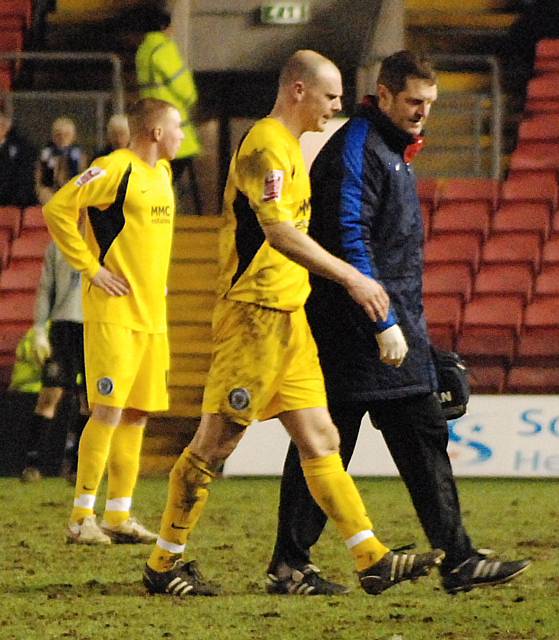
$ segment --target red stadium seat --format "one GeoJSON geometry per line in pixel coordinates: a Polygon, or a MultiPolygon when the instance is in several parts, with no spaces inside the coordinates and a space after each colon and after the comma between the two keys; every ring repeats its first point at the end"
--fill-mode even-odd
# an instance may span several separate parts
{"type": "Polygon", "coordinates": [[[425,245],[425,260],[426,264],[444,263],[457,263],[468,264],[472,273],[476,272],[479,268],[480,254],[480,241],[476,234],[462,233],[458,234],[447,234],[431,237],[425,245]]]}
{"type": "Polygon", "coordinates": [[[34,292],[20,292],[0,291],[0,323],[10,322],[11,323],[21,323],[25,325],[31,324],[33,320],[33,316],[35,300],[35,296],[34,292]]]}
{"type": "Polygon", "coordinates": [[[22,336],[24,335],[25,330],[20,323],[0,323],[0,354],[8,354],[13,355],[22,336]]]}
{"type": "Polygon", "coordinates": [[[559,393],[559,367],[525,366],[518,366],[511,369],[508,374],[506,382],[506,390],[512,393],[559,393]]]}
{"type": "Polygon", "coordinates": [[[549,203],[552,209],[555,209],[559,200],[559,191],[557,181],[557,173],[555,169],[544,170],[540,169],[538,170],[511,170],[507,179],[501,184],[501,204],[505,201],[540,202],[545,202],[549,203]]]}
{"type": "Polygon", "coordinates": [[[524,321],[526,329],[539,327],[554,328],[559,327],[559,297],[551,296],[536,299],[526,307],[525,319],[524,321]]]}
{"type": "Polygon", "coordinates": [[[530,115],[545,114],[554,114],[559,113],[559,98],[554,99],[531,99],[526,101],[524,109],[526,113],[530,115]]]}
{"type": "Polygon", "coordinates": [[[439,183],[437,179],[433,178],[417,178],[417,190],[420,201],[429,204],[433,208],[437,206],[439,194],[439,183]]]}
{"type": "Polygon", "coordinates": [[[533,170],[546,169],[559,169],[559,145],[552,142],[533,142],[520,144],[511,154],[510,165],[511,170],[522,169],[529,169],[533,170]]]}
{"type": "Polygon", "coordinates": [[[544,266],[552,264],[559,264],[559,236],[557,237],[553,237],[546,241],[543,247],[542,256],[542,261],[544,266]]]}
{"type": "Polygon", "coordinates": [[[441,349],[449,351],[455,351],[455,335],[452,327],[443,325],[437,326],[429,326],[429,334],[432,344],[441,349]]]}
{"type": "Polygon", "coordinates": [[[523,331],[518,346],[518,357],[521,362],[536,359],[540,362],[559,362],[559,295],[537,297],[526,307],[523,331]]]}
{"type": "Polygon", "coordinates": [[[514,361],[518,364],[540,363],[544,364],[555,363],[559,365],[559,326],[553,327],[538,327],[531,329],[527,329],[523,332],[518,340],[517,347],[517,355],[514,361]]]}
{"type": "Polygon", "coordinates": [[[536,99],[555,99],[559,98],[559,73],[546,73],[532,78],[528,81],[527,88],[527,100],[536,99]]]}
{"type": "Polygon", "coordinates": [[[553,264],[549,265],[544,265],[535,282],[534,293],[536,297],[555,296],[559,297],[559,264],[553,264]]]}
{"type": "Polygon", "coordinates": [[[461,297],[457,295],[453,296],[436,296],[424,295],[424,306],[426,319],[430,330],[434,328],[446,328],[452,331],[453,335],[457,333],[461,323],[462,311],[462,304],[461,297]]]}
{"type": "Polygon", "coordinates": [[[24,35],[21,30],[8,30],[0,29],[0,51],[20,51],[23,49],[24,35]]]}
{"type": "Polygon", "coordinates": [[[22,229],[37,228],[46,229],[46,222],[44,218],[41,206],[32,206],[24,209],[22,213],[22,229]]]}
{"type": "Polygon", "coordinates": [[[0,14],[10,16],[20,16],[24,21],[26,27],[31,27],[33,9],[32,0],[0,0],[0,14]]]}
{"type": "Polygon", "coordinates": [[[504,365],[499,363],[477,363],[467,361],[468,368],[470,372],[470,384],[472,392],[478,394],[487,393],[494,393],[498,394],[503,392],[506,378],[506,371],[504,365]]]}
{"type": "Polygon", "coordinates": [[[42,258],[50,241],[50,235],[46,229],[23,229],[19,237],[13,242],[11,254],[13,258],[42,258]]]}
{"type": "Polygon", "coordinates": [[[488,264],[497,264],[501,263],[514,264],[526,264],[530,265],[535,274],[539,269],[541,258],[541,245],[539,237],[535,233],[511,232],[495,232],[487,240],[482,249],[482,262],[488,264]]]}
{"type": "Polygon", "coordinates": [[[503,202],[501,206],[496,212],[493,221],[492,227],[494,231],[520,231],[536,233],[542,241],[550,235],[550,214],[549,205],[544,202],[503,202]]]}
{"type": "Polygon", "coordinates": [[[499,181],[491,178],[473,178],[451,178],[441,184],[440,191],[440,202],[453,201],[479,201],[488,202],[494,209],[498,199],[499,181]]]}
{"type": "Polygon", "coordinates": [[[553,72],[559,72],[559,39],[542,39],[537,43],[536,47],[534,63],[534,71],[539,73],[552,71],[553,72]]]}
{"type": "Polygon", "coordinates": [[[427,240],[429,236],[431,231],[431,224],[432,212],[433,214],[432,208],[430,204],[426,202],[421,202],[420,204],[421,208],[423,221],[424,231],[424,235],[427,240]]]}
{"type": "Polygon", "coordinates": [[[9,230],[0,228],[0,271],[6,267],[8,263],[10,255],[11,238],[11,234],[9,230]]]}
{"type": "Polygon", "coordinates": [[[524,118],[520,124],[518,135],[518,140],[523,143],[528,142],[555,142],[559,141],[559,114],[549,114],[545,115],[536,115],[529,118],[524,118]]]}
{"type": "Polygon", "coordinates": [[[461,332],[457,339],[457,350],[466,357],[470,355],[480,358],[505,358],[511,361],[514,356],[516,338],[520,333],[523,314],[523,302],[518,296],[496,295],[473,298],[465,307],[461,332]]]}
{"type": "Polygon", "coordinates": [[[432,234],[452,232],[451,233],[461,232],[478,234],[483,240],[488,236],[490,228],[491,220],[492,207],[489,202],[477,201],[460,201],[448,202],[441,203],[434,215],[431,228],[432,234]]]}
{"type": "Polygon", "coordinates": [[[551,236],[552,238],[557,237],[559,237],[559,210],[554,213],[552,217],[551,230],[551,236]]]}
{"type": "Polygon", "coordinates": [[[7,67],[0,66],[0,89],[1,89],[7,92],[11,91],[13,79],[12,75],[12,71],[7,67]]]}
{"type": "Polygon", "coordinates": [[[0,274],[0,290],[21,291],[35,291],[40,279],[43,260],[39,258],[37,259],[29,259],[21,260],[15,259],[10,262],[10,266],[0,274]]]}
{"type": "Polygon", "coordinates": [[[470,299],[472,287],[472,278],[469,266],[465,264],[452,264],[438,263],[426,265],[424,273],[424,294],[429,296],[444,295],[459,295],[465,301],[470,299]]]}
{"type": "Polygon", "coordinates": [[[18,207],[12,206],[0,206],[0,228],[9,229],[11,234],[12,239],[19,235],[21,227],[21,211],[18,207]]]}
{"type": "Polygon", "coordinates": [[[535,52],[535,59],[550,58],[559,58],[559,38],[543,38],[537,42],[535,52]]]}
{"type": "Polygon", "coordinates": [[[476,297],[480,295],[497,295],[502,294],[519,296],[524,303],[531,299],[533,287],[533,273],[530,266],[521,264],[517,265],[482,264],[475,278],[474,286],[474,290],[476,297]]]}

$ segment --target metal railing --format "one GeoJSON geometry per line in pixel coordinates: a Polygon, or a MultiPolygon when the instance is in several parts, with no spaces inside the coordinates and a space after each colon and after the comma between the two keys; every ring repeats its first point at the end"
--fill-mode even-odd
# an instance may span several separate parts
{"type": "MultiPolygon", "coordinates": [[[[5,61],[11,62],[25,73],[25,68],[20,65],[27,62],[34,64],[54,63],[55,73],[64,73],[68,65],[77,65],[78,69],[73,73],[79,84],[81,78],[79,66],[85,63],[97,63],[111,66],[111,79],[106,91],[88,89],[88,79],[86,71],[83,76],[83,89],[73,90],[12,90],[1,97],[9,111],[13,111],[19,130],[39,145],[46,142],[50,134],[50,125],[53,119],[59,115],[67,115],[77,120],[80,136],[80,142],[86,142],[92,150],[103,146],[105,125],[109,112],[121,114],[124,110],[124,86],[122,74],[122,64],[118,55],[112,53],[96,52],[0,52],[0,62],[5,61]]],[[[33,69],[31,73],[36,73],[38,69],[33,69]]]]}

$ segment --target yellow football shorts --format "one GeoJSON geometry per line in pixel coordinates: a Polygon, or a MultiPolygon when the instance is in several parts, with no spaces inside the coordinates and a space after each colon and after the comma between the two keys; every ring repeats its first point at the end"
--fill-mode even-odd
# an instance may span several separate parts
{"type": "Polygon", "coordinates": [[[133,408],[149,412],[168,410],[168,397],[167,382],[169,366],[169,346],[166,332],[153,334],[135,331],[128,328],[108,323],[84,322],[85,365],[88,400],[90,404],[96,403],[121,408],[133,408]]]}
{"type": "Polygon", "coordinates": [[[319,363],[317,351],[303,308],[294,312],[279,311],[248,303],[220,299],[216,306],[213,318],[213,351],[211,365],[205,389],[202,409],[203,413],[219,413],[242,425],[249,425],[254,419],[265,420],[286,411],[327,406],[323,376],[319,363]]]}

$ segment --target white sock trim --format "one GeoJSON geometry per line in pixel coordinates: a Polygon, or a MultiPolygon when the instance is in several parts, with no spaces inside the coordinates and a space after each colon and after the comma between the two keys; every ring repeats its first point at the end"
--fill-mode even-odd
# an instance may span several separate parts
{"type": "Polygon", "coordinates": [[[118,512],[129,512],[131,507],[132,499],[131,497],[125,497],[121,498],[117,498],[111,499],[106,501],[105,511],[118,512]]]}
{"type": "Polygon", "coordinates": [[[93,509],[95,504],[96,498],[96,494],[83,494],[74,499],[74,503],[72,504],[76,507],[87,509],[93,509]]]}
{"type": "Polygon", "coordinates": [[[186,544],[180,545],[169,542],[163,539],[159,536],[156,542],[156,545],[165,550],[171,553],[176,554],[181,554],[185,551],[186,544]]]}
{"type": "Polygon", "coordinates": [[[346,548],[351,549],[359,544],[365,540],[376,536],[372,530],[364,530],[359,532],[351,537],[345,540],[346,548]]]}

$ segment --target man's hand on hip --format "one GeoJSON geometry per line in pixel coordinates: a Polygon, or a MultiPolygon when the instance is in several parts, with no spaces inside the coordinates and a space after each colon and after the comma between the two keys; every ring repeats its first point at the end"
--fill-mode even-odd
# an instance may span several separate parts
{"type": "Polygon", "coordinates": [[[102,266],[95,276],[91,280],[92,284],[100,288],[111,296],[123,296],[128,294],[130,290],[129,285],[125,279],[114,274],[102,266]]]}

